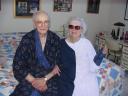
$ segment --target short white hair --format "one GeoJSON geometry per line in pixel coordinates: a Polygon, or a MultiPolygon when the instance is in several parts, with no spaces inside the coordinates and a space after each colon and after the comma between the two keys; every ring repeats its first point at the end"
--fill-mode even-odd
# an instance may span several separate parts
{"type": "Polygon", "coordinates": [[[48,13],[44,11],[35,11],[37,12],[33,13],[32,20],[35,21],[36,20],[38,16],[43,15],[47,15],[48,17],[48,19],[50,19],[48,13]]]}
{"type": "Polygon", "coordinates": [[[87,31],[87,25],[84,19],[82,18],[77,17],[73,17],[69,19],[68,25],[73,21],[79,21],[81,25],[80,25],[83,29],[81,33],[81,36],[84,36],[87,31]]]}
{"type": "Polygon", "coordinates": [[[49,23],[49,28],[50,26],[50,18],[47,12],[43,11],[35,11],[37,12],[33,13],[32,20],[35,28],[35,21],[37,21],[38,17],[45,15],[48,17],[49,23]]]}

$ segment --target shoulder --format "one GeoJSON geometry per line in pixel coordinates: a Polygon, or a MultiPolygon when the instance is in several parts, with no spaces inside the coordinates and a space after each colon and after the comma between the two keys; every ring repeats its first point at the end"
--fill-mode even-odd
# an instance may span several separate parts
{"type": "Polygon", "coordinates": [[[21,42],[24,43],[30,43],[31,40],[35,40],[34,39],[35,30],[33,30],[31,31],[26,33],[22,38],[21,42]]]}
{"type": "Polygon", "coordinates": [[[93,47],[92,43],[90,42],[91,41],[86,38],[81,38],[81,42],[86,46],[91,47],[93,47]]]}
{"type": "Polygon", "coordinates": [[[35,30],[31,30],[31,31],[26,33],[23,37],[24,38],[30,38],[34,37],[35,30]]]}
{"type": "Polygon", "coordinates": [[[88,44],[92,44],[91,43],[87,38],[81,38],[81,40],[80,38],[81,42],[88,44]]]}
{"type": "Polygon", "coordinates": [[[53,37],[56,38],[60,39],[60,37],[54,32],[50,30],[48,30],[48,34],[53,37]]]}

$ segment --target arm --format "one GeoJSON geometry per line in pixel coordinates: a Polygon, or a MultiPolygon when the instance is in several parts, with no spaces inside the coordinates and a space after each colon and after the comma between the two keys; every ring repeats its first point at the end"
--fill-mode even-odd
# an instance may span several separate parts
{"type": "MultiPolygon", "coordinates": [[[[45,76],[41,78],[40,79],[44,82],[45,81],[46,82],[56,75],[60,75],[60,70],[58,66],[56,64],[52,71],[45,76]]],[[[32,82],[33,86],[34,84],[35,86],[34,81],[37,79],[35,78],[31,75],[30,74],[25,78],[29,81],[32,82]]]]}
{"type": "Polygon", "coordinates": [[[27,44],[25,42],[26,37],[25,39],[24,36],[20,43],[16,51],[13,62],[13,70],[14,76],[20,83],[21,81],[22,83],[23,79],[24,81],[29,72],[29,68],[27,62],[26,62],[29,56],[28,49],[29,49],[27,45],[26,47],[27,44]]]}
{"type": "MultiPolygon", "coordinates": [[[[36,88],[42,91],[43,86],[44,85],[46,85],[46,82],[52,78],[54,76],[58,74],[58,76],[60,71],[58,66],[60,65],[55,65],[55,66],[50,73],[49,73],[45,76],[41,78],[37,78],[33,81],[35,82],[32,82],[32,85],[36,88]],[[41,84],[42,86],[40,86],[41,84]]],[[[56,37],[52,40],[56,40],[55,41],[54,45],[55,51],[54,57],[53,55],[54,60],[53,64],[60,64],[59,60],[60,56],[60,52],[59,54],[60,50],[59,47],[60,49],[60,41],[59,37],[54,36],[56,37]]]]}
{"type": "Polygon", "coordinates": [[[87,43],[87,47],[88,51],[87,49],[88,53],[88,57],[89,63],[90,68],[89,68],[91,72],[96,72],[97,68],[98,70],[99,68],[94,61],[94,58],[96,54],[96,52],[93,46],[90,41],[85,42],[87,43]]]}
{"type": "Polygon", "coordinates": [[[28,74],[25,79],[29,82],[31,83],[36,79],[30,74],[28,74]]]}
{"type": "Polygon", "coordinates": [[[54,76],[56,75],[60,75],[60,70],[58,66],[59,65],[55,65],[55,66],[51,72],[44,77],[44,78],[46,81],[50,79],[54,76]]]}
{"type": "Polygon", "coordinates": [[[104,47],[101,47],[97,53],[94,58],[94,61],[98,67],[100,65],[103,59],[106,55],[108,53],[108,49],[105,45],[104,47]]]}
{"type": "Polygon", "coordinates": [[[48,88],[47,87],[46,82],[52,78],[54,76],[58,74],[58,76],[60,71],[58,66],[56,64],[52,71],[45,76],[41,78],[36,78],[32,79],[34,78],[30,75],[28,75],[26,79],[28,79],[32,84],[32,86],[39,90],[43,92],[44,91],[48,88]]]}

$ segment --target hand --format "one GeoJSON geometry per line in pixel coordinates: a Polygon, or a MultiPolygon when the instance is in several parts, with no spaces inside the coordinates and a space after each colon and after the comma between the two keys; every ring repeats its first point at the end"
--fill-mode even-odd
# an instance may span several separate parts
{"type": "Polygon", "coordinates": [[[103,42],[99,44],[99,49],[103,49],[105,45],[104,43],[103,45],[103,42]]]}
{"type": "Polygon", "coordinates": [[[55,66],[51,72],[53,75],[59,75],[60,77],[60,72],[61,72],[58,66],[59,65],[55,65],[55,66]]]}
{"type": "Polygon", "coordinates": [[[101,52],[106,55],[108,54],[108,50],[107,45],[103,44],[100,44],[100,49],[104,50],[101,52]]]}
{"type": "Polygon", "coordinates": [[[46,80],[45,82],[44,78],[35,78],[33,82],[32,81],[32,86],[38,90],[42,92],[46,91],[47,89],[46,80]]]}
{"type": "Polygon", "coordinates": [[[108,49],[106,45],[103,47],[103,54],[107,55],[108,53],[108,49]]]}
{"type": "Polygon", "coordinates": [[[35,78],[30,74],[28,74],[25,79],[29,82],[32,83],[33,82],[35,78]]]}

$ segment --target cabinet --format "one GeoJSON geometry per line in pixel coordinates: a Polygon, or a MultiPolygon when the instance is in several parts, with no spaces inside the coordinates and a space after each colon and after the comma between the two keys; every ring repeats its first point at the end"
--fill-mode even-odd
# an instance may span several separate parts
{"type": "Polygon", "coordinates": [[[124,70],[128,70],[128,44],[124,43],[123,45],[122,54],[121,62],[121,66],[124,70]]]}

